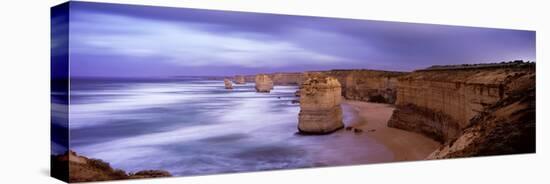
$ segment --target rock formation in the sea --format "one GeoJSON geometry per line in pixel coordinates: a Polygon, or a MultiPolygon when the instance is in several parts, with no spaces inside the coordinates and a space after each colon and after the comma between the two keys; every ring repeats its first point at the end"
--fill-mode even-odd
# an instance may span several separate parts
{"type": "Polygon", "coordinates": [[[107,163],[101,160],[88,158],[77,154],[71,150],[62,155],[52,156],[51,160],[52,164],[52,176],[68,182],[81,182],[100,181],[144,178],[167,177],[172,176],[169,172],[161,170],[149,170],[139,171],[135,173],[127,173],[122,170],[112,168],[109,163],[107,163]]]}
{"type": "Polygon", "coordinates": [[[330,133],[343,127],[344,125],[342,121],[342,110],[340,105],[341,101],[341,86],[337,79],[323,75],[310,75],[307,80],[303,82],[300,88],[300,108],[298,129],[301,133],[312,134],[325,134],[330,133]]]}
{"type": "Polygon", "coordinates": [[[225,90],[226,89],[233,89],[232,82],[228,79],[224,79],[225,90]]]}
{"type": "Polygon", "coordinates": [[[428,156],[427,159],[435,159],[465,157],[526,153],[532,153],[536,152],[535,93],[534,78],[532,86],[522,85],[528,89],[516,90],[505,97],[505,98],[490,106],[470,120],[469,126],[463,131],[459,137],[453,140],[449,141],[440,148],[428,156]]]}
{"type": "Polygon", "coordinates": [[[519,89],[526,85],[534,87],[535,69],[535,63],[521,63],[512,64],[478,65],[436,67],[416,71],[410,74],[398,78],[396,108],[389,122],[388,126],[421,133],[443,143],[454,140],[463,134],[463,130],[473,125],[471,119],[477,116],[487,108],[510,95],[512,91],[519,89]]]}
{"type": "MultiPolygon", "coordinates": [[[[288,73],[280,72],[268,74],[262,74],[269,77],[274,85],[301,85],[309,75],[314,75],[321,74],[333,77],[338,80],[342,87],[342,96],[346,99],[372,102],[393,104],[395,102],[396,96],[397,79],[399,76],[406,75],[406,72],[383,71],[375,70],[369,70],[359,69],[357,70],[340,70],[318,71],[311,71],[300,73],[288,73]]],[[[243,77],[246,82],[256,82],[257,75],[247,75],[243,77]]]]}
{"type": "Polygon", "coordinates": [[[269,93],[273,88],[273,82],[271,78],[268,75],[264,74],[257,74],[255,78],[255,88],[257,92],[264,92],[269,93]]]}
{"type": "Polygon", "coordinates": [[[242,75],[236,75],[234,80],[235,84],[245,84],[246,82],[245,77],[242,75]]]}
{"type": "Polygon", "coordinates": [[[336,78],[342,86],[342,94],[345,99],[382,103],[387,103],[394,104],[396,97],[397,77],[408,74],[405,72],[383,71],[377,70],[367,70],[359,69],[357,70],[336,70],[312,72],[306,72],[306,75],[318,73],[327,75],[336,78]]]}

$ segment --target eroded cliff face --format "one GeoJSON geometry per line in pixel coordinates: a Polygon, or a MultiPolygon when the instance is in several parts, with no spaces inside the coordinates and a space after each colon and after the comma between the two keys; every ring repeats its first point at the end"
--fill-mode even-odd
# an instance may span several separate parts
{"type": "Polygon", "coordinates": [[[421,133],[441,142],[446,142],[454,139],[461,135],[463,130],[471,124],[470,120],[491,105],[505,98],[514,91],[528,85],[534,86],[535,69],[534,64],[524,64],[502,67],[462,68],[458,67],[450,68],[441,68],[430,70],[420,70],[398,78],[396,108],[387,126],[413,131],[421,133]]]}
{"type": "Polygon", "coordinates": [[[312,134],[326,134],[342,128],[344,125],[342,121],[341,95],[341,85],[335,78],[323,75],[312,75],[300,86],[300,108],[298,130],[303,133],[312,134]]]}
{"type": "Polygon", "coordinates": [[[336,78],[342,86],[342,94],[345,99],[354,100],[394,104],[396,97],[397,77],[408,74],[404,72],[382,71],[376,70],[330,70],[332,71],[310,72],[306,72],[306,74],[310,74],[321,73],[336,78]]]}
{"type": "Polygon", "coordinates": [[[302,73],[274,73],[268,75],[273,79],[274,85],[300,85],[305,80],[304,78],[304,74],[302,73]]]}
{"type": "Polygon", "coordinates": [[[522,85],[515,89],[524,89],[522,90],[515,90],[503,99],[487,108],[482,112],[471,119],[470,124],[457,139],[449,141],[440,148],[428,156],[427,159],[435,159],[480,156],[526,153],[534,153],[536,150],[536,129],[535,116],[536,112],[535,95],[535,85],[534,80],[527,80],[525,84],[531,84],[531,86],[522,85]]]}

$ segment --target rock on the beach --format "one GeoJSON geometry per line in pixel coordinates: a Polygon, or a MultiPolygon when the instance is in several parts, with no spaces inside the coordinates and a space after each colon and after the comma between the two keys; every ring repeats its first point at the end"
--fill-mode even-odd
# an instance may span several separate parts
{"type": "Polygon", "coordinates": [[[271,78],[267,75],[263,74],[257,74],[255,78],[255,87],[257,92],[264,92],[269,93],[272,88],[273,90],[273,82],[271,78]]]}
{"type": "Polygon", "coordinates": [[[312,134],[323,134],[330,133],[343,127],[344,125],[342,121],[341,95],[341,86],[337,79],[323,75],[312,75],[300,86],[300,108],[298,129],[301,133],[312,134]]]}
{"type": "Polygon", "coordinates": [[[232,89],[233,87],[232,86],[232,82],[228,79],[224,79],[225,89],[232,89]]]}
{"type": "Polygon", "coordinates": [[[234,82],[237,84],[245,84],[246,82],[245,77],[242,75],[236,75],[235,78],[234,82]]]}

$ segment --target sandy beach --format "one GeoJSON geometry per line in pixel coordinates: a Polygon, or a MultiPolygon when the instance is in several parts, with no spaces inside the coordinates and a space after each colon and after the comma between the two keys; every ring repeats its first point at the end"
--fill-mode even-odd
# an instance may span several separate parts
{"type": "Polygon", "coordinates": [[[350,126],[364,131],[360,134],[365,134],[386,147],[392,152],[394,156],[393,161],[401,161],[422,160],[440,146],[438,142],[416,133],[406,131],[398,129],[387,127],[387,123],[393,113],[394,107],[388,104],[372,103],[357,101],[351,101],[345,100],[342,105],[350,106],[353,111],[355,111],[353,119],[350,123],[346,124],[346,127],[350,126]]]}

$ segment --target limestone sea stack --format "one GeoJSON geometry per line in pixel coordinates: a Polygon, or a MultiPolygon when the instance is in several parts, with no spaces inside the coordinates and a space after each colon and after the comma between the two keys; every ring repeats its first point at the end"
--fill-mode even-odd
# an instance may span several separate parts
{"type": "Polygon", "coordinates": [[[318,75],[310,75],[308,79],[300,86],[300,108],[298,129],[301,133],[310,134],[325,134],[333,132],[343,127],[344,125],[342,121],[341,97],[341,86],[337,79],[320,74],[318,75]]]}
{"type": "Polygon", "coordinates": [[[232,82],[228,79],[224,79],[225,89],[233,89],[232,84],[232,82]]]}
{"type": "Polygon", "coordinates": [[[246,83],[245,78],[244,76],[240,75],[236,75],[235,77],[235,81],[233,81],[237,84],[244,84],[246,83]]]}
{"type": "Polygon", "coordinates": [[[263,74],[257,74],[255,78],[255,87],[257,92],[262,92],[269,93],[272,88],[273,90],[273,82],[271,78],[267,75],[263,74]]]}

